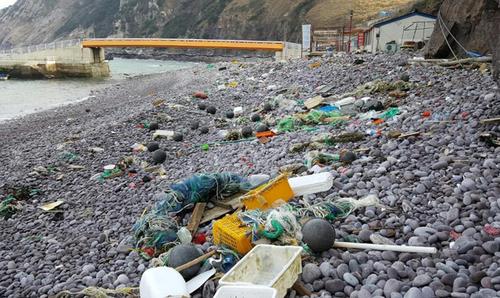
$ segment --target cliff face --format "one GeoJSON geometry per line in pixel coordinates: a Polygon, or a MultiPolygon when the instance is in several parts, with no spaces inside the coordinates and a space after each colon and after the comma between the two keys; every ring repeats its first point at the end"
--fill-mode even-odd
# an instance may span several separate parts
{"type": "Polygon", "coordinates": [[[500,5],[498,0],[445,0],[441,7],[440,12],[444,25],[439,25],[439,19],[433,34],[426,48],[426,56],[430,57],[443,58],[452,57],[452,52],[446,42],[446,39],[457,56],[464,57],[465,52],[451,35],[468,51],[477,51],[483,54],[491,54],[498,50],[497,42],[500,35],[500,5]]]}
{"type": "Polygon", "coordinates": [[[15,5],[0,11],[0,47],[8,47],[44,43],[59,39],[90,37],[126,36],[131,37],[167,37],[263,39],[300,41],[301,24],[310,23],[317,27],[332,27],[347,24],[347,16],[350,9],[354,10],[354,23],[375,18],[380,11],[397,11],[401,9],[409,9],[415,2],[424,3],[433,3],[440,0],[352,0],[348,1],[342,0],[19,0],[15,5]]]}

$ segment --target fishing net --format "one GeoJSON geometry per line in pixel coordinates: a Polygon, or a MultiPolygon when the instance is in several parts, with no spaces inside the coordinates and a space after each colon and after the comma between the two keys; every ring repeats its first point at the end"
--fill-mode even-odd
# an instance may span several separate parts
{"type": "Polygon", "coordinates": [[[236,174],[230,173],[218,173],[216,174],[203,174],[195,175],[181,182],[171,185],[167,191],[156,195],[156,202],[149,212],[142,216],[136,223],[133,228],[136,248],[143,250],[146,248],[154,255],[165,251],[171,246],[178,241],[178,237],[177,232],[179,229],[175,214],[193,206],[196,202],[207,202],[211,200],[219,200],[243,191],[248,191],[253,188],[250,183],[244,178],[236,174]]]}

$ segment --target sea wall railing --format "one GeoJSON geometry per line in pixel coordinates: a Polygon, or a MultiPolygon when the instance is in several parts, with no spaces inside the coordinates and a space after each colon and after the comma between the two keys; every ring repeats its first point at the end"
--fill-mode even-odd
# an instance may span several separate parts
{"type": "Polygon", "coordinates": [[[57,41],[49,43],[34,45],[27,46],[23,47],[7,49],[0,50],[0,54],[25,54],[40,51],[52,49],[59,49],[80,46],[82,42],[82,39],[72,39],[70,40],[65,40],[57,41]]]}

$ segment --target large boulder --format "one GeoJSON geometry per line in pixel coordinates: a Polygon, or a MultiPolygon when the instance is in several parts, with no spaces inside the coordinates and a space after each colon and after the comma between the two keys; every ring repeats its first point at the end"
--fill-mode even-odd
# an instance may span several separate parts
{"type": "MultiPolygon", "coordinates": [[[[440,15],[445,25],[462,46],[469,51],[476,51],[485,54],[492,54],[499,55],[497,42],[500,31],[500,7],[499,0],[444,0],[440,10],[440,15]]],[[[453,39],[444,26],[440,27],[439,15],[431,38],[426,47],[425,52],[425,56],[429,58],[448,58],[453,56],[446,42],[445,36],[457,56],[462,57],[466,56],[465,51],[453,39]]],[[[498,71],[498,59],[496,65],[498,71]]]]}

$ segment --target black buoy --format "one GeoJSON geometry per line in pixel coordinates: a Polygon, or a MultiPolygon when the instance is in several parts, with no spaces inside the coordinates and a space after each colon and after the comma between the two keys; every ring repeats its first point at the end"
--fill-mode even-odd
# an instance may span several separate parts
{"type": "Polygon", "coordinates": [[[407,73],[403,73],[400,77],[401,80],[405,82],[409,82],[410,81],[410,77],[407,73]]]}
{"type": "Polygon", "coordinates": [[[190,128],[193,130],[195,130],[199,128],[199,124],[201,124],[197,121],[192,121],[190,125],[190,128]]]}
{"type": "Polygon", "coordinates": [[[362,59],[355,59],[353,63],[356,65],[359,65],[364,63],[365,61],[362,59]]]}
{"type": "Polygon", "coordinates": [[[199,102],[198,107],[200,110],[205,110],[207,107],[208,106],[204,103],[200,103],[199,102]]]}
{"type": "Polygon", "coordinates": [[[216,107],[212,106],[208,106],[210,107],[206,107],[208,108],[206,109],[207,113],[214,114],[216,113],[216,107]]]}
{"type": "Polygon", "coordinates": [[[350,151],[347,151],[340,154],[340,161],[346,164],[350,164],[357,159],[357,158],[356,154],[350,151]]]}
{"type": "MultiPolygon", "coordinates": [[[[182,244],[173,248],[170,252],[168,259],[168,266],[174,268],[178,267],[191,261],[201,256],[202,254],[194,245],[186,244],[182,244]]],[[[184,270],[180,271],[181,275],[183,276],[185,280],[189,280],[197,274],[201,267],[201,264],[196,264],[189,268],[184,270]]]]}
{"type": "Polygon", "coordinates": [[[264,132],[269,130],[268,126],[265,124],[259,124],[256,129],[257,132],[264,132]]]}
{"type": "Polygon", "coordinates": [[[142,181],[145,183],[147,183],[151,181],[152,180],[150,176],[146,175],[144,177],[143,175],[142,181]]]}
{"type": "Polygon", "coordinates": [[[253,131],[251,127],[247,126],[248,127],[243,127],[241,131],[241,134],[243,138],[248,138],[252,136],[253,136],[253,131]]]}
{"type": "Polygon", "coordinates": [[[175,132],[173,136],[173,140],[177,142],[179,142],[183,140],[183,134],[176,132],[175,132]]]}
{"type": "Polygon", "coordinates": [[[200,133],[202,134],[206,134],[209,133],[209,128],[207,127],[203,127],[200,129],[200,133]]]}
{"type": "Polygon", "coordinates": [[[147,144],[147,148],[149,152],[153,152],[159,149],[159,144],[160,143],[155,142],[147,144]]]}
{"type": "Polygon", "coordinates": [[[261,119],[260,115],[256,114],[254,114],[251,116],[251,120],[254,122],[257,122],[261,120],[261,119]]]}
{"type": "Polygon", "coordinates": [[[226,112],[226,117],[230,119],[234,118],[234,116],[235,116],[233,111],[230,111],[226,112]]]}
{"type": "Polygon", "coordinates": [[[335,239],[335,231],[331,224],[327,220],[316,218],[308,221],[304,224],[302,228],[303,242],[308,245],[311,250],[316,253],[320,253],[328,250],[333,247],[335,239]]]}
{"type": "Polygon", "coordinates": [[[158,130],[159,128],[159,124],[156,122],[154,122],[149,125],[149,129],[150,131],[154,130],[158,130]]]}
{"type": "Polygon", "coordinates": [[[263,110],[267,112],[272,111],[273,108],[271,104],[269,103],[265,103],[263,107],[263,110]]]}
{"type": "Polygon", "coordinates": [[[152,155],[153,160],[156,164],[160,164],[164,162],[166,159],[166,152],[160,149],[154,151],[152,155]]]}

